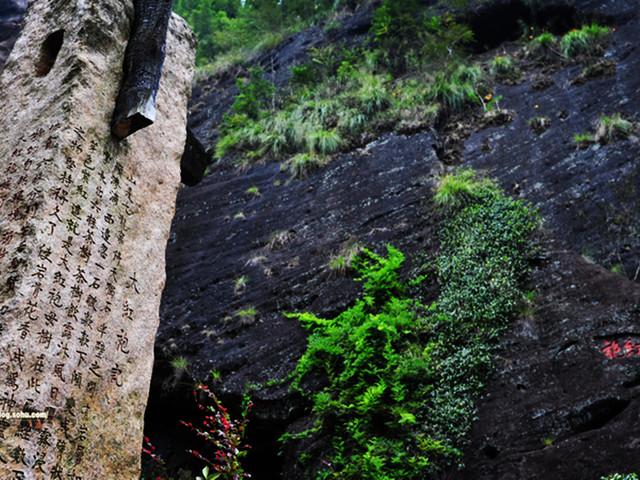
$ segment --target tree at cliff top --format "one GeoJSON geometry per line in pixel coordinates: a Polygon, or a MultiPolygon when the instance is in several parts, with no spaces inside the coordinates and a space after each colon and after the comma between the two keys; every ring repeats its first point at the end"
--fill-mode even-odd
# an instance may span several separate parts
{"type": "Polygon", "coordinates": [[[174,6],[175,11],[186,19],[195,31],[199,43],[196,63],[201,66],[211,63],[223,55],[235,53],[236,58],[276,43],[287,33],[314,20],[346,7],[353,9],[361,0],[291,0],[285,1],[271,0],[177,0],[174,6]]]}

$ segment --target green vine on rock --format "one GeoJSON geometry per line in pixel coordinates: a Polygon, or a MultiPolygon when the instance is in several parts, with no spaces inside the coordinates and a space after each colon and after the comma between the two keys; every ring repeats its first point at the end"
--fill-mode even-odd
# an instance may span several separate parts
{"type": "Polygon", "coordinates": [[[292,385],[311,401],[316,424],[307,432],[285,436],[285,440],[297,440],[306,435],[317,434],[330,439],[330,447],[315,463],[317,472],[308,471],[306,477],[320,479],[422,480],[448,468],[460,466],[463,448],[475,414],[475,402],[490,372],[492,355],[499,337],[523,298],[522,284],[528,271],[527,257],[531,235],[538,225],[538,215],[523,202],[506,197],[493,182],[479,179],[468,171],[443,179],[441,190],[455,180],[456,187],[464,196],[451,201],[442,226],[441,250],[436,262],[440,291],[437,301],[427,306],[410,294],[412,288],[424,281],[424,277],[406,281],[400,275],[406,257],[393,246],[387,246],[386,257],[364,248],[351,264],[363,286],[363,295],[349,308],[332,319],[322,319],[310,313],[287,314],[288,318],[297,318],[310,333],[307,348],[292,374],[292,385]],[[324,387],[309,392],[307,380],[312,377],[324,378],[324,387]]]}

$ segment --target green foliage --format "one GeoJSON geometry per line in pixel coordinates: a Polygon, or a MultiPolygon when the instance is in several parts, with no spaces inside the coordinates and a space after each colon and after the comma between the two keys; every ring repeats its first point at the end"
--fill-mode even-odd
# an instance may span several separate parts
{"type": "Polygon", "coordinates": [[[261,196],[261,194],[259,188],[256,186],[254,185],[246,189],[245,194],[255,197],[257,197],[261,196]]]}
{"type": "Polygon", "coordinates": [[[614,473],[616,474],[612,474],[602,477],[601,480],[639,480],[639,478],[637,474],[633,473],[626,474],[614,473]]]}
{"type": "Polygon", "coordinates": [[[449,73],[441,72],[437,73],[429,94],[430,99],[439,102],[451,110],[455,111],[460,109],[469,104],[480,103],[481,96],[478,90],[480,82],[483,76],[479,67],[473,66],[459,65],[453,72],[449,73]]]}
{"type": "Polygon", "coordinates": [[[458,63],[461,47],[472,39],[471,31],[448,16],[435,17],[419,0],[408,2],[386,0],[377,11],[373,29],[376,39],[373,45],[349,49],[335,45],[310,49],[308,62],[292,67],[292,88],[286,89],[280,97],[274,96],[273,87],[259,70],[249,71],[249,78],[238,82],[239,93],[234,102],[231,113],[225,116],[215,150],[215,158],[227,157],[241,166],[260,160],[288,160],[282,165],[296,177],[303,177],[313,167],[325,164],[333,154],[364,143],[374,134],[385,130],[414,131],[431,127],[444,110],[458,110],[468,105],[484,103],[479,91],[485,89],[480,67],[458,63]],[[447,71],[434,77],[418,72],[426,63],[435,62],[436,67],[447,71]],[[395,60],[402,42],[408,42],[401,68],[396,69],[395,60]],[[412,75],[394,79],[393,72],[412,70],[412,75]],[[399,38],[393,32],[403,32],[399,38]],[[385,10],[390,16],[385,21],[385,10]]]}
{"type": "Polygon", "coordinates": [[[489,67],[491,75],[500,80],[515,80],[518,78],[519,74],[518,70],[512,58],[507,55],[498,55],[491,60],[489,67]]]}
{"type": "Polygon", "coordinates": [[[307,140],[309,151],[325,155],[337,152],[340,148],[342,143],[342,139],[339,133],[335,130],[330,130],[321,129],[310,132],[307,140]]]}
{"type": "Polygon", "coordinates": [[[422,65],[426,62],[440,61],[457,55],[461,48],[473,40],[473,33],[467,26],[457,23],[452,15],[433,16],[431,10],[424,7],[423,3],[418,0],[384,0],[380,6],[375,10],[371,30],[374,37],[379,57],[383,64],[394,72],[403,72],[422,65]]]}
{"type": "Polygon", "coordinates": [[[292,78],[292,83],[295,85],[310,85],[316,82],[317,78],[312,65],[307,63],[303,64],[296,65],[291,68],[292,78]]]}
{"type": "Polygon", "coordinates": [[[274,85],[269,81],[264,78],[264,73],[260,67],[251,67],[248,78],[239,78],[236,82],[238,93],[230,109],[237,115],[245,115],[253,120],[258,119],[261,112],[269,103],[272,99],[275,91],[274,85]]]}
{"type": "Polygon", "coordinates": [[[174,358],[170,361],[170,363],[175,372],[182,372],[187,370],[189,365],[188,361],[185,357],[179,356],[174,358]]]}
{"type": "Polygon", "coordinates": [[[589,145],[593,144],[595,141],[594,135],[590,133],[577,133],[573,135],[573,140],[577,147],[581,149],[589,148],[589,145]]]}
{"type": "Polygon", "coordinates": [[[530,42],[537,47],[544,48],[551,48],[556,44],[557,40],[553,34],[549,32],[544,32],[539,35],[535,37],[530,42]]]}
{"type": "Polygon", "coordinates": [[[239,319],[241,324],[245,325],[249,325],[255,322],[256,318],[257,318],[258,312],[254,307],[246,307],[248,308],[241,309],[235,312],[234,316],[239,319]]]}
{"type": "Polygon", "coordinates": [[[247,287],[248,283],[248,277],[243,275],[239,277],[234,280],[234,293],[239,294],[245,291],[247,287]]]}
{"type": "Polygon", "coordinates": [[[323,18],[347,6],[353,7],[360,2],[356,0],[288,0],[284,2],[272,0],[176,0],[173,7],[175,12],[184,17],[193,29],[198,39],[197,64],[206,70],[214,71],[235,63],[242,63],[263,50],[273,47],[282,41],[286,35],[323,18]]]}
{"type": "Polygon", "coordinates": [[[454,173],[446,175],[439,182],[434,198],[435,203],[441,207],[452,208],[459,208],[475,201],[485,195],[497,192],[499,187],[491,180],[484,178],[478,178],[474,170],[470,169],[462,169],[454,173]]]}
{"type": "Polygon", "coordinates": [[[290,158],[285,164],[285,166],[293,178],[305,178],[309,172],[324,165],[325,161],[323,158],[317,155],[309,153],[299,153],[290,158]]]}
{"type": "Polygon", "coordinates": [[[602,46],[603,39],[610,33],[610,28],[593,23],[592,24],[583,26],[579,29],[572,30],[563,36],[560,42],[560,48],[563,55],[568,58],[572,58],[584,54],[591,55],[600,53],[602,46]]]}
{"type": "Polygon", "coordinates": [[[442,233],[441,251],[436,264],[442,294],[435,303],[427,307],[411,295],[426,277],[405,283],[400,274],[405,260],[404,254],[388,245],[386,257],[365,249],[352,262],[357,279],[363,283],[363,294],[352,306],[334,318],[324,319],[310,313],[288,314],[288,318],[295,318],[310,332],[307,348],[292,374],[292,385],[310,399],[316,423],[310,430],[286,437],[292,441],[320,431],[331,439],[331,455],[318,463],[332,467],[318,473],[317,479],[366,480],[422,480],[443,469],[460,463],[461,451],[474,416],[474,404],[489,370],[495,341],[523,296],[520,285],[527,272],[528,238],[537,225],[537,218],[524,203],[504,196],[492,182],[480,180],[472,180],[484,186],[473,189],[468,201],[448,212],[442,233]],[[314,392],[306,391],[306,378],[319,376],[326,378],[325,386],[314,392]]]}
{"type": "Polygon", "coordinates": [[[550,32],[544,32],[539,35],[531,39],[529,43],[529,50],[530,52],[539,56],[548,56],[556,51],[558,39],[550,32]]]}
{"type": "Polygon", "coordinates": [[[355,95],[361,110],[364,114],[370,115],[382,110],[388,106],[390,102],[389,94],[387,88],[388,78],[384,76],[361,73],[358,77],[360,85],[355,95]]]}
{"type": "Polygon", "coordinates": [[[618,263],[611,266],[610,271],[613,273],[620,274],[624,274],[624,267],[622,264],[618,263]]]}
{"type": "Polygon", "coordinates": [[[472,195],[476,200],[469,203],[446,224],[441,243],[441,253],[437,262],[439,276],[442,286],[439,304],[456,323],[467,320],[480,326],[486,321],[493,322],[506,319],[521,297],[519,283],[526,269],[526,250],[529,234],[537,227],[538,219],[525,204],[502,195],[493,182],[479,181],[482,186],[476,188],[472,195]]]}
{"type": "Polygon", "coordinates": [[[343,274],[352,269],[354,261],[362,251],[363,247],[358,243],[350,243],[343,247],[338,254],[331,256],[327,265],[329,269],[336,273],[343,274]]]}
{"type": "Polygon", "coordinates": [[[614,141],[627,139],[633,133],[634,127],[633,123],[625,119],[618,113],[611,116],[603,116],[599,119],[594,138],[595,141],[602,144],[606,144],[614,141]]]}

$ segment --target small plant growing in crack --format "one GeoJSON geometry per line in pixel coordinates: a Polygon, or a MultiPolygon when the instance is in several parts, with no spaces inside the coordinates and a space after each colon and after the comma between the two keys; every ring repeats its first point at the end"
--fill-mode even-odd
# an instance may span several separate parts
{"type": "Polygon", "coordinates": [[[267,245],[270,250],[276,250],[282,248],[291,242],[295,236],[294,232],[287,230],[281,230],[273,233],[267,245]]]}
{"type": "Polygon", "coordinates": [[[573,136],[573,141],[578,149],[585,149],[594,143],[595,143],[595,139],[593,135],[589,133],[578,133],[573,136]]]}
{"type": "Polygon", "coordinates": [[[245,194],[250,196],[257,197],[261,196],[261,193],[258,187],[254,185],[250,187],[245,191],[245,194]]]}
{"type": "Polygon", "coordinates": [[[248,307],[243,309],[242,309],[235,312],[234,316],[239,319],[242,325],[249,325],[253,324],[256,320],[258,312],[254,307],[248,307]]]}
{"type": "Polygon", "coordinates": [[[234,280],[234,292],[237,296],[238,295],[242,294],[246,289],[248,285],[248,277],[244,275],[239,277],[234,280]]]}
{"type": "Polygon", "coordinates": [[[619,140],[624,140],[628,138],[632,135],[634,128],[633,123],[623,118],[619,112],[611,116],[602,116],[599,120],[596,128],[596,132],[594,137],[595,141],[603,145],[619,140]]]}
{"type": "Polygon", "coordinates": [[[551,120],[547,117],[542,116],[538,116],[533,118],[529,120],[529,126],[536,134],[540,135],[546,131],[551,125],[551,120]]]}
{"type": "Polygon", "coordinates": [[[346,244],[337,254],[331,256],[327,265],[328,268],[333,272],[340,275],[345,275],[352,267],[353,260],[362,252],[363,246],[357,243],[346,244]]]}

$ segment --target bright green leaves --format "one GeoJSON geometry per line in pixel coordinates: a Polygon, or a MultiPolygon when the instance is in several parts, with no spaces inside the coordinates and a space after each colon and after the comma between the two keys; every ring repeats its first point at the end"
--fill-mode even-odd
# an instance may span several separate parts
{"type": "Polygon", "coordinates": [[[442,470],[459,464],[467,436],[475,416],[475,402],[490,371],[492,354],[500,334],[523,297],[522,282],[528,271],[529,238],[539,223],[537,215],[521,201],[504,196],[494,182],[478,178],[472,171],[464,171],[442,179],[439,204],[447,207],[442,227],[441,248],[436,262],[440,291],[439,300],[427,307],[408,295],[425,280],[424,275],[405,282],[400,274],[406,257],[391,245],[384,256],[364,248],[351,262],[357,279],[363,283],[363,294],[351,307],[332,319],[322,319],[310,313],[293,314],[310,333],[307,348],[292,374],[292,386],[310,399],[317,424],[309,433],[320,431],[325,438],[330,438],[331,456],[321,461],[332,468],[318,472],[317,479],[364,480],[423,480],[442,470]],[[306,391],[312,379],[324,378],[323,386],[314,392],[306,391]]]}

